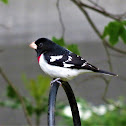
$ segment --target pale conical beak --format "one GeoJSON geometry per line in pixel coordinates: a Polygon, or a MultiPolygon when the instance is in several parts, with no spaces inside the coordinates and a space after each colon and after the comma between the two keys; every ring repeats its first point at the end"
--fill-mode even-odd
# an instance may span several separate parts
{"type": "Polygon", "coordinates": [[[37,49],[37,44],[36,46],[35,42],[32,42],[29,46],[34,49],[37,49]]]}

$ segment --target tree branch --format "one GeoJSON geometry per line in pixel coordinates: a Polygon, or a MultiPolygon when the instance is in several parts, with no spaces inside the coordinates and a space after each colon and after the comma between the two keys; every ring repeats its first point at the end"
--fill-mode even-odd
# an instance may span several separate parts
{"type": "Polygon", "coordinates": [[[11,28],[5,24],[0,24],[0,27],[5,28],[3,29],[9,30],[11,28]]]}
{"type": "Polygon", "coordinates": [[[104,10],[104,8],[99,5],[98,4],[97,2],[99,1],[93,2],[95,1],[89,0],[88,1],[96,7],[102,10],[104,10]]]}
{"type": "MultiPolygon", "coordinates": [[[[81,6],[86,7],[86,8],[90,9],[110,18],[115,20],[118,20],[118,21],[123,20],[125,17],[126,16],[126,13],[123,14],[119,14],[120,15],[112,14],[107,12],[106,10],[99,6],[98,5],[94,7],[94,6],[91,6],[80,1],[78,4],[81,6]],[[97,9],[96,7],[98,7],[97,9]],[[99,9],[100,8],[100,9],[99,9]]],[[[96,5],[95,3],[94,5],[96,5]]]]}
{"type": "Polygon", "coordinates": [[[57,0],[56,5],[58,11],[59,19],[62,29],[62,38],[64,38],[65,31],[65,27],[63,21],[60,8],[59,5],[59,0],[57,0]]]}
{"type": "Polygon", "coordinates": [[[15,87],[7,77],[3,71],[1,67],[0,68],[0,73],[3,78],[7,83],[7,84],[11,86],[17,95],[21,103],[24,113],[25,116],[28,124],[30,126],[32,126],[32,123],[28,114],[24,101],[22,97],[15,87]]]}
{"type": "MultiPolygon", "coordinates": [[[[91,18],[90,17],[85,9],[84,7],[83,9],[82,5],[81,7],[79,3],[78,5],[78,2],[75,0],[71,0],[74,4],[78,6],[78,7],[82,12],[87,19],[93,29],[99,37],[102,41],[103,40],[102,43],[103,41],[103,45],[105,49],[107,55],[109,67],[109,68],[112,72],[112,66],[110,54],[108,49],[107,46],[108,48],[107,44],[108,46],[108,42],[104,39],[102,37],[102,35],[98,29],[95,25],[91,18]]],[[[106,87],[103,95],[103,100],[107,102],[108,104],[108,100],[105,98],[108,90],[111,79],[110,77],[109,80],[102,78],[105,82],[106,83],[106,87]]]]}
{"type": "Polygon", "coordinates": [[[80,5],[76,0],[71,0],[81,11],[87,19],[93,29],[100,39],[104,41],[102,41],[103,43],[103,45],[105,45],[111,49],[117,52],[124,54],[126,54],[126,51],[122,50],[119,49],[112,46],[104,39],[103,39],[102,35],[93,22],[85,9],[81,6],[80,5]]]}

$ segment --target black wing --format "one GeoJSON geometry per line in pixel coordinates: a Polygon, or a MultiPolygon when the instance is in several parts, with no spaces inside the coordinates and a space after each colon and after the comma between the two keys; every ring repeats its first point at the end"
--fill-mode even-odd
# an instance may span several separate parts
{"type": "Polygon", "coordinates": [[[97,70],[99,69],[94,66],[90,64],[85,60],[81,57],[73,53],[68,53],[70,54],[57,55],[53,55],[53,56],[50,54],[51,55],[47,54],[44,55],[46,60],[48,63],[48,64],[62,67],[76,69],[85,69],[90,70],[95,72],[99,71],[97,70]]]}

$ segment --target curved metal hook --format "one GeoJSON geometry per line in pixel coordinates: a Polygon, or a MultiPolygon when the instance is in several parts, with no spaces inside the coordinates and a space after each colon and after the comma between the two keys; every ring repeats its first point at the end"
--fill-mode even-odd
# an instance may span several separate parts
{"type": "MultiPolygon", "coordinates": [[[[78,109],[76,100],[72,89],[68,82],[62,81],[60,82],[62,82],[62,86],[64,90],[66,93],[71,109],[72,113],[74,126],[81,126],[81,122],[78,109]]],[[[49,105],[48,112],[48,126],[55,126],[55,107],[57,92],[60,84],[58,82],[54,82],[51,87],[49,96],[48,107],[49,105]]]]}

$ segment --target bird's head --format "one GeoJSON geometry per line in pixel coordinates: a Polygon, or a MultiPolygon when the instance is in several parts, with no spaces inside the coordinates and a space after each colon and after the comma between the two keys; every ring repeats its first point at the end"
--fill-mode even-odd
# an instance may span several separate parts
{"type": "Polygon", "coordinates": [[[34,49],[36,50],[37,54],[37,56],[39,56],[43,53],[49,51],[51,51],[52,50],[54,46],[54,42],[53,42],[50,40],[46,38],[40,38],[34,42],[32,42],[29,46],[34,49]]]}

